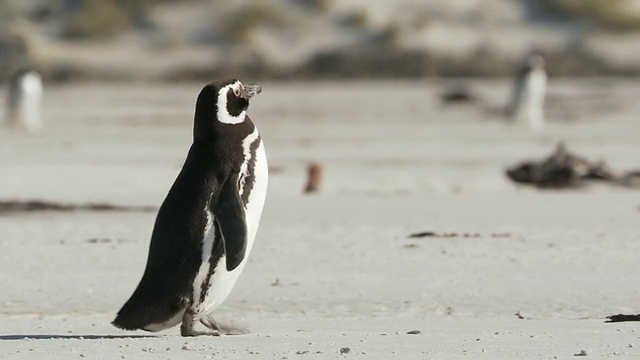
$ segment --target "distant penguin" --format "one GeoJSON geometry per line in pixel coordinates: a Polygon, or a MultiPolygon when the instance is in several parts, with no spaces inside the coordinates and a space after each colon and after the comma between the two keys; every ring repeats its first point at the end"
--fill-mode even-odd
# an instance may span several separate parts
{"type": "Polygon", "coordinates": [[[267,191],[268,173],[267,159],[261,136],[246,112],[251,98],[262,91],[260,85],[244,85],[236,79],[211,83],[202,89],[196,101],[193,142],[182,169],[160,208],[155,222],[145,271],[139,284],[133,294],[120,310],[112,325],[127,330],[141,329],[154,332],[167,329],[181,323],[181,336],[220,335],[220,327],[210,315],[228,296],[245,265],[256,235],[267,191]]]}
{"type": "Polygon", "coordinates": [[[544,115],[544,106],[547,82],[547,75],[545,69],[545,62],[542,56],[535,54],[529,57],[524,65],[517,74],[514,89],[509,103],[507,107],[507,116],[517,122],[525,121],[533,132],[539,132],[543,131],[545,126],[544,115]]]}
{"type": "Polygon", "coordinates": [[[31,133],[36,133],[42,130],[43,127],[41,109],[42,105],[43,87],[42,79],[40,75],[37,71],[29,69],[24,69],[15,73],[10,80],[7,99],[6,120],[8,126],[14,128],[24,130],[31,133]]]}

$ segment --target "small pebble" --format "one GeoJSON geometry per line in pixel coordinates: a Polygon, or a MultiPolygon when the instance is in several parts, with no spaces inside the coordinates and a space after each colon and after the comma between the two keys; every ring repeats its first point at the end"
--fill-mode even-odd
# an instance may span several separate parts
{"type": "Polygon", "coordinates": [[[419,330],[412,330],[406,333],[408,334],[415,335],[417,334],[421,334],[421,331],[419,330]]]}
{"type": "Polygon", "coordinates": [[[348,347],[344,347],[340,349],[340,354],[346,354],[350,353],[351,349],[348,347]]]}
{"type": "Polygon", "coordinates": [[[588,354],[586,350],[582,350],[578,353],[574,354],[574,356],[587,356],[588,354]]]}

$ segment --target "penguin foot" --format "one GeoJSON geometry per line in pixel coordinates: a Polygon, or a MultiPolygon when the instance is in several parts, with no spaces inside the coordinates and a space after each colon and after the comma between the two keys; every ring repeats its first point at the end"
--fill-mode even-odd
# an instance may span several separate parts
{"type": "Polygon", "coordinates": [[[207,315],[200,319],[200,323],[212,330],[216,331],[220,334],[220,327],[216,321],[209,315],[207,315]]]}
{"type": "Polygon", "coordinates": [[[189,311],[187,311],[183,317],[182,323],[180,328],[181,336],[187,337],[196,336],[204,336],[202,335],[211,336],[220,336],[220,332],[219,329],[215,329],[210,327],[201,320],[200,321],[196,315],[189,311]],[[195,327],[200,323],[201,323],[209,328],[200,330],[195,327]]]}
{"type": "Polygon", "coordinates": [[[242,335],[249,334],[250,330],[243,327],[237,326],[237,324],[225,322],[221,322],[214,320],[212,316],[209,314],[200,319],[200,321],[203,325],[210,329],[218,332],[222,335],[242,335]]]}
{"type": "Polygon", "coordinates": [[[204,330],[189,329],[184,327],[185,326],[181,326],[181,336],[185,337],[206,336],[220,336],[219,332],[204,330]]]}

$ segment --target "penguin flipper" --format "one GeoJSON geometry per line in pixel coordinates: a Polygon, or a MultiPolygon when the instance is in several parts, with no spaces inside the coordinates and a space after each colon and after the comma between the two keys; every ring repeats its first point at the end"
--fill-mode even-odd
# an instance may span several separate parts
{"type": "Polygon", "coordinates": [[[215,206],[211,209],[216,219],[222,235],[226,257],[226,266],[228,271],[234,270],[244,259],[246,253],[247,241],[247,230],[244,206],[238,190],[238,181],[239,173],[234,173],[229,177],[220,190],[215,206]]]}

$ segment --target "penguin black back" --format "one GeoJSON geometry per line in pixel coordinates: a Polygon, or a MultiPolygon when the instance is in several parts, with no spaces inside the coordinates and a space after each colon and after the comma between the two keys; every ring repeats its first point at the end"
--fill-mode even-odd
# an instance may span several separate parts
{"type": "Polygon", "coordinates": [[[216,237],[211,256],[217,262],[225,252],[227,270],[232,271],[244,260],[246,245],[246,227],[241,199],[237,189],[238,177],[244,158],[242,140],[255,131],[255,127],[246,113],[250,97],[260,92],[260,86],[245,86],[235,79],[207,84],[199,93],[195,108],[193,141],[183,167],[160,208],[154,225],[145,272],[136,290],[118,313],[113,325],[127,330],[142,329],[155,331],[150,324],[161,330],[156,324],[172,322],[193,302],[193,282],[204,260],[209,258],[209,254],[203,254],[202,244],[210,222],[208,210],[216,216],[216,237]]]}

